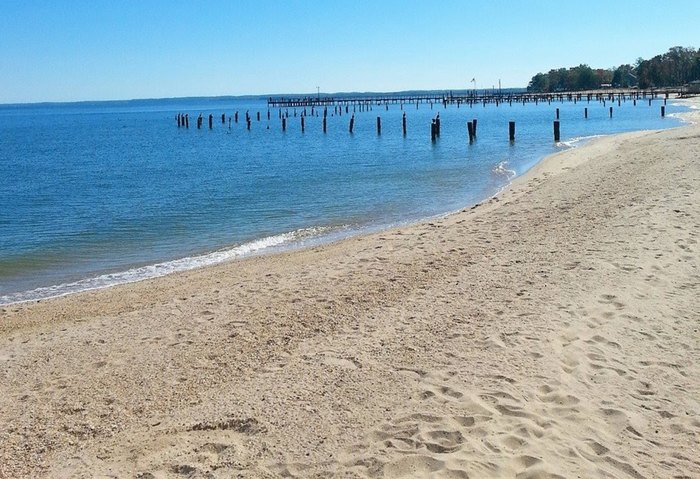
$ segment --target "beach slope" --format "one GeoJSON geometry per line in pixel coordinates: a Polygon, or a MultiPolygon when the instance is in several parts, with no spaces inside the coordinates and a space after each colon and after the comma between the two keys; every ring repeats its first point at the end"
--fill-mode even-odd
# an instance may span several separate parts
{"type": "Polygon", "coordinates": [[[0,477],[353,477],[524,478],[577,477],[643,478],[700,476],[700,126],[690,125],[678,129],[610,136],[548,158],[496,198],[441,219],[301,251],[244,260],[147,281],[35,303],[0,306],[0,477]]]}

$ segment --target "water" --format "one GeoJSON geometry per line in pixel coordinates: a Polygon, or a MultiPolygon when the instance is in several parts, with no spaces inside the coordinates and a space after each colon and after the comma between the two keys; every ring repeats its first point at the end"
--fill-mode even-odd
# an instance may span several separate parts
{"type": "Polygon", "coordinates": [[[552,103],[474,106],[408,105],[373,106],[372,111],[356,111],[354,134],[348,134],[349,114],[328,116],[328,134],[322,134],[321,117],[307,117],[305,134],[291,107],[285,133],[275,108],[268,122],[266,100],[252,98],[204,98],[40,105],[0,106],[0,304],[36,299],[142,279],[253,254],[313,244],[454,211],[492,195],[545,156],[591,136],[634,130],[678,126],[679,120],[668,116],[684,109],[669,102],[665,119],[660,118],[661,100],[624,103],[552,103]],[[562,143],[555,145],[551,139],[555,107],[561,110],[562,143]],[[439,112],[441,119],[441,137],[434,145],[430,140],[430,120],[439,112]],[[466,136],[466,121],[478,118],[478,141],[469,146],[466,136]],[[190,129],[176,128],[176,112],[190,113],[190,129]],[[238,110],[240,123],[220,124],[221,112],[231,116],[238,110]],[[516,143],[508,143],[508,123],[516,120],[516,143]],[[408,135],[402,136],[401,115],[407,114],[408,135]],[[196,130],[196,116],[204,114],[204,128],[196,130]],[[382,135],[376,135],[376,116],[382,117],[382,135]],[[251,131],[246,130],[245,111],[252,115],[251,131]],[[208,130],[208,114],[214,114],[214,129],[208,130]],[[583,120],[583,107],[589,108],[589,120],[583,120]],[[608,106],[614,106],[614,118],[608,118],[608,106]]]}

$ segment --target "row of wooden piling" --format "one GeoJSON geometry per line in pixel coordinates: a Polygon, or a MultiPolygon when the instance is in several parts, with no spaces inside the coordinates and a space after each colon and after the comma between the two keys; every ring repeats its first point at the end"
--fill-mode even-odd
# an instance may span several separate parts
{"type": "MultiPolygon", "coordinates": [[[[431,120],[430,131],[431,141],[435,142],[440,136],[440,130],[441,126],[439,113],[431,120]]],[[[477,122],[477,118],[467,122],[467,133],[470,145],[476,140],[477,122]]],[[[554,142],[560,142],[560,110],[556,108],[555,113],[556,120],[554,120],[553,126],[554,142]]],[[[189,128],[189,114],[178,113],[176,119],[178,128],[189,128]]],[[[515,134],[516,126],[515,121],[509,121],[508,128],[508,135],[511,142],[515,142],[515,134]]],[[[405,137],[407,133],[407,122],[405,111],[402,116],[402,132],[405,137]]],[[[377,115],[376,120],[376,129],[377,135],[381,135],[382,128],[381,117],[377,115]]],[[[327,132],[327,109],[324,109],[324,115],[322,121],[323,134],[327,132]]],[[[288,115],[287,116],[280,114],[282,131],[286,131],[288,115]]],[[[353,134],[355,122],[355,115],[352,113],[349,123],[349,133],[353,134]]],[[[247,128],[250,131],[252,118],[246,110],[245,117],[247,128]]],[[[302,115],[300,119],[302,133],[305,132],[306,124],[305,119],[307,115],[302,115]]],[[[197,128],[201,129],[203,122],[203,117],[201,113],[197,119],[197,128]]],[[[233,118],[238,124],[238,112],[235,112],[234,116],[228,118],[229,129],[233,118]]],[[[209,129],[213,129],[213,114],[209,114],[208,119],[208,123],[209,129]]],[[[226,115],[222,112],[221,119],[221,123],[226,125],[226,115]]],[[[665,106],[661,105],[661,117],[665,117],[665,106]]],[[[609,117],[613,119],[613,106],[609,107],[609,117]]],[[[584,118],[588,119],[588,107],[584,108],[584,118]]],[[[257,121],[260,121],[261,117],[260,112],[257,112],[257,121]]],[[[270,112],[268,109],[267,115],[268,121],[270,118],[270,112]]]]}
{"type": "MultiPolygon", "coordinates": [[[[333,116],[342,116],[344,110],[345,114],[350,114],[350,105],[334,105],[333,110],[333,116]]],[[[189,120],[188,115],[178,114],[178,126],[189,127],[189,120]]],[[[354,114],[359,106],[360,112],[372,110],[372,106],[361,103],[357,105],[353,105],[352,113],[354,114]]],[[[283,113],[281,107],[278,112],[278,116],[281,120],[284,117],[289,118],[290,114],[288,109],[283,113]]],[[[251,118],[248,111],[245,112],[245,121],[250,129],[251,118]]],[[[319,116],[319,113],[314,106],[311,106],[311,116],[319,116]]],[[[239,113],[237,110],[232,118],[235,123],[239,123],[239,113]]],[[[213,128],[213,115],[209,114],[209,129],[213,128]]],[[[309,116],[306,106],[299,114],[301,116],[309,116]]],[[[203,121],[201,114],[197,121],[197,127],[201,128],[203,121]]],[[[323,108],[323,116],[325,119],[328,115],[328,106],[323,108]]],[[[606,100],[600,94],[600,102],[606,107],[606,100]]],[[[220,120],[224,125],[226,122],[226,117],[223,113],[220,120]]],[[[261,115],[259,111],[256,113],[258,122],[261,120],[261,115]]],[[[271,118],[270,110],[268,108],[267,115],[267,120],[271,118]]],[[[587,119],[588,108],[584,108],[584,114],[587,119]]],[[[295,107],[292,115],[297,118],[297,112],[295,107]]],[[[652,98],[648,98],[649,106],[652,106],[652,98]]],[[[618,96],[617,103],[621,107],[621,100],[618,96]]],[[[557,120],[559,117],[559,107],[556,110],[557,120]]],[[[611,118],[612,116],[613,107],[609,108],[611,118]]],[[[231,118],[228,118],[229,126],[231,125],[231,118]]],[[[666,97],[664,100],[664,107],[667,103],[666,97]]],[[[637,99],[633,99],[635,107],[637,99]]],[[[388,102],[385,107],[388,111],[388,102]]],[[[664,112],[661,116],[665,116],[664,112]]],[[[534,102],[537,103],[537,98],[534,102]]],[[[418,102],[415,106],[418,107],[418,102]]],[[[403,103],[401,107],[403,110],[403,103]]]]}

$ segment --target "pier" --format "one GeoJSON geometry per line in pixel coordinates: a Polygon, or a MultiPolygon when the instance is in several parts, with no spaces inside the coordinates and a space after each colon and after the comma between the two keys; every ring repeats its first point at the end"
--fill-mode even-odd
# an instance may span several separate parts
{"type": "Polygon", "coordinates": [[[619,89],[548,93],[483,91],[462,92],[457,94],[451,92],[427,94],[394,94],[325,96],[289,97],[268,97],[267,102],[268,108],[325,107],[374,106],[397,104],[401,105],[424,104],[450,104],[465,105],[484,104],[557,102],[572,101],[621,101],[657,98],[662,95],[667,98],[671,94],[680,95],[684,92],[679,88],[665,88],[644,90],[634,89],[619,89]]]}
{"type": "MultiPolygon", "coordinates": [[[[436,104],[446,108],[453,105],[469,107],[493,105],[497,107],[505,103],[509,106],[521,104],[546,104],[570,102],[588,105],[594,102],[605,108],[609,118],[613,119],[613,103],[619,106],[628,101],[637,107],[637,100],[643,100],[651,106],[653,100],[664,101],[659,113],[662,118],[666,116],[666,103],[672,94],[677,98],[683,98],[683,90],[667,88],[646,90],[624,89],[550,93],[478,91],[467,92],[457,95],[453,93],[404,95],[400,94],[327,96],[284,98],[268,98],[266,115],[268,122],[266,129],[270,130],[271,109],[276,109],[282,132],[286,132],[290,116],[299,117],[302,135],[308,128],[307,117],[322,117],[322,132],[327,134],[327,120],[329,116],[341,117],[349,114],[347,130],[352,135],[355,129],[355,113],[369,112],[376,106],[388,111],[390,105],[399,105],[402,111],[401,126],[403,136],[407,136],[407,115],[404,106],[418,109],[421,104],[430,106],[431,111],[436,104]]],[[[440,115],[438,112],[430,121],[429,137],[432,143],[439,141],[441,129],[440,115]]],[[[554,107],[553,140],[560,143],[561,131],[560,108],[554,107]]],[[[477,117],[466,123],[466,131],[469,144],[473,144],[477,138],[477,117]]],[[[515,142],[516,123],[510,119],[503,127],[511,144],[515,142]]],[[[176,122],[178,128],[189,129],[189,113],[177,113],[176,122]]],[[[382,136],[382,117],[376,115],[376,136],[382,136]]],[[[238,124],[239,111],[235,111],[233,115],[228,117],[228,128],[230,131],[232,120],[238,124]]],[[[250,132],[253,116],[245,111],[246,129],[250,132]]],[[[213,114],[208,114],[208,130],[214,129],[213,114]]],[[[589,106],[582,106],[582,117],[589,119],[589,106]]],[[[203,118],[201,113],[197,118],[197,130],[202,128],[203,118]]],[[[221,124],[226,125],[227,114],[221,113],[221,124]]],[[[256,111],[255,116],[257,122],[261,121],[261,111],[256,111]]]]}

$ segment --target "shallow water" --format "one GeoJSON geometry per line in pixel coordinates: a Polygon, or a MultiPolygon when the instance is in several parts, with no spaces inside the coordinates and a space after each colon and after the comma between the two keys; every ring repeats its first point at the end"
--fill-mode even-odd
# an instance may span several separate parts
{"type": "Polygon", "coordinates": [[[322,133],[322,112],[306,108],[305,132],[301,133],[301,108],[268,111],[265,99],[219,98],[39,105],[0,106],[0,304],[47,297],[146,278],[262,252],[310,244],[413,221],[462,208],[493,194],[547,155],[595,135],[677,126],[680,121],[671,116],[684,108],[668,102],[666,119],[659,117],[662,100],[621,103],[566,102],[466,106],[418,105],[374,105],[371,110],[356,111],[353,135],[347,131],[352,109],[337,116],[330,107],[327,134],[322,133]],[[554,144],[551,131],[556,108],[560,108],[562,143],[554,144]],[[466,121],[478,118],[478,140],[470,146],[467,140],[466,121]],[[430,140],[430,121],[439,112],[442,136],[433,144],[430,140]],[[176,127],[176,113],[190,113],[190,129],[176,127]],[[516,120],[516,143],[508,142],[508,124],[516,120]],[[238,110],[239,122],[221,124],[221,113],[231,116],[238,110]],[[282,132],[280,114],[289,114],[286,132],[282,132]],[[408,135],[402,135],[401,118],[407,114],[408,135]],[[376,133],[376,116],[382,117],[382,135],[376,133]],[[203,113],[203,129],[196,129],[196,116],[203,113]],[[245,111],[252,116],[251,129],[246,130],[245,111]],[[209,113],[215,115],[212,131],[207,126],[209,113]],[[583,107],[589,108],[589,119],[583,119],[583,107]],[[613,119],[609,118],[608,106],[614,106],[613,119]]]}

